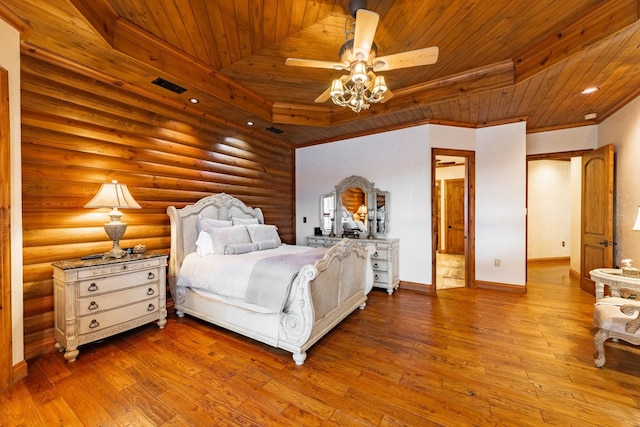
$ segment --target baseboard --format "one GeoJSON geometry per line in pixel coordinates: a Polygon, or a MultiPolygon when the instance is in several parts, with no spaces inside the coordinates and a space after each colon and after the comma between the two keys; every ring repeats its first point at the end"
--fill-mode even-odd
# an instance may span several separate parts
{"type": "Polygon", "coordinates": [[[15,383],[27,376],[28,372],[28,367],[27,362],[24,360],[18,363],[12,367],[12,382],[15,383]]]}
{"type": "Polygon", "coordinates": [[[429,294],[435,294],[435,286],[429,284],[425,284],[417,283],[413,282],[401,281],[399,285],[399,288],[429,294]]]}
{"type": "Polygon", "coordinates": [[[580,280],[580,273],[572,269],[569,270],[569,275],[570,277],[575,279],[580,280]]]}
{"type": "Polygon", "coordinates": [[[526,284],[525,286],[493,282],[487,282],[475,280],[475,287],[479,289],[495,290],[500,291],[514,293],[523,294],[527,293],[526,284]]]}
{"type": "Polygon", "coordinates": [[[547,262],[560,261],[570,261],[570,257],[566,256],[568,257],[560,257],[540,258],[531,258],[527,260],[527,263],[547,262]]]}

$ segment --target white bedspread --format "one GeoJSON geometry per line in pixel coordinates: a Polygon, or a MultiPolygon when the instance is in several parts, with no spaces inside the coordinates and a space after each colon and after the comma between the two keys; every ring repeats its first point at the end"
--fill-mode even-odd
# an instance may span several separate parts
{"type": "Polygon", "coordinates": [[[177,285],[205,290],[224,297],[229,300],[236,300],[256,304],[267,308],[275,312],[280,312],[285,304],[291,284],[302,266],[313,263],[324,255],[327,249],[292,245],[282,245],[277,248],[238,255],[218,255],[214,254],[201,256],[194,252],[186,256],[180,269],[177,285]]]}

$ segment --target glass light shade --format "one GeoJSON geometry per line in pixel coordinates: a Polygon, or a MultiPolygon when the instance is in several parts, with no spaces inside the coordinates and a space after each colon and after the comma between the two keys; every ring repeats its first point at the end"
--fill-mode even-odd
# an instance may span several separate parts
{"type": "Polygon", "coordinates": [[[364,62],[357,62],[354,66],[351,75],[351,80],[355,83],[361,83],[366,81],[367,79],[366,66],[364,62]]]}
{"type": "Polygon", "coordinates": [[[342,83],[340,79],[333,79],[330,94],[332,97],[337,96],[342,96],[344,93],[344,91],[342,83]]]}
{"type": "Polygon", "coordinates": [[[638,214],[634,225],[632,229],[634,231],[640,231],[640,205],[638,208],[638,214]]]}
{"type": "Polygon", "coordinates": [[[377,94],[378,93],[383,93],[387,91],[386,80],[385,82],[384,76],[376,76],[373,91],[373,93],[377,94]]]}

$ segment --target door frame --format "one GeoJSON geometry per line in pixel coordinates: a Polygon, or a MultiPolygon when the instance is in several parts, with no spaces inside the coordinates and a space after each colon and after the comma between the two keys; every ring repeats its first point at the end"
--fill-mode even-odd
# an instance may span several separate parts
{"type": "MultiPolygon", "coordinates": [[[[432,148],[431,151],[431,217],[432,225],[436,214],[436,210],[438,201],[434,200],[436,161],[436,157],[440,155],[445,156],[453,156],[465,158],[465,240],[465,287],[476,288],[475,279],[475,173],[475,151],[440,148],[432,148]]],[[[432,258],[432,287],[434,292],[436,292],[436,227],[431,226],[432,258]]]]}
{"type": "Polygon", "coordinates": [[[11,241],[10,236],[11,224],[10,217],[11,207],[10,144],[10,127],[8,71],[0,66],[0,392],[13,383],[12,346],[11,273],[11,241]]]}

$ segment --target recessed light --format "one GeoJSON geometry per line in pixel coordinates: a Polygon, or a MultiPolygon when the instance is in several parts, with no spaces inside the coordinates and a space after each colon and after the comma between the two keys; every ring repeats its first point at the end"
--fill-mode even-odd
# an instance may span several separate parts
{"type": "Polygon", "coordinates": [[[247,121],[246,124],[248,126],[254,126],[254,122],[250,121],[247,121]]]}
{"type": "Polygon", "coordinates": [[[580,93],[584,94],[588,94],[593,93],[599,90],[599,88],[597,87],[590,87],[585,89],[580,93]]]}
{"type": "Polygon", "coordinates": [[[196,98],[189,98],[189,102],[193,104],[198,104],[200,101],[196,98]]]}
{"type": "Polygon", "coordinates": [[[589,113],[584,116],[585,121],[586,120],[593,120],[597,117],[597,113],[589,113]]]}

